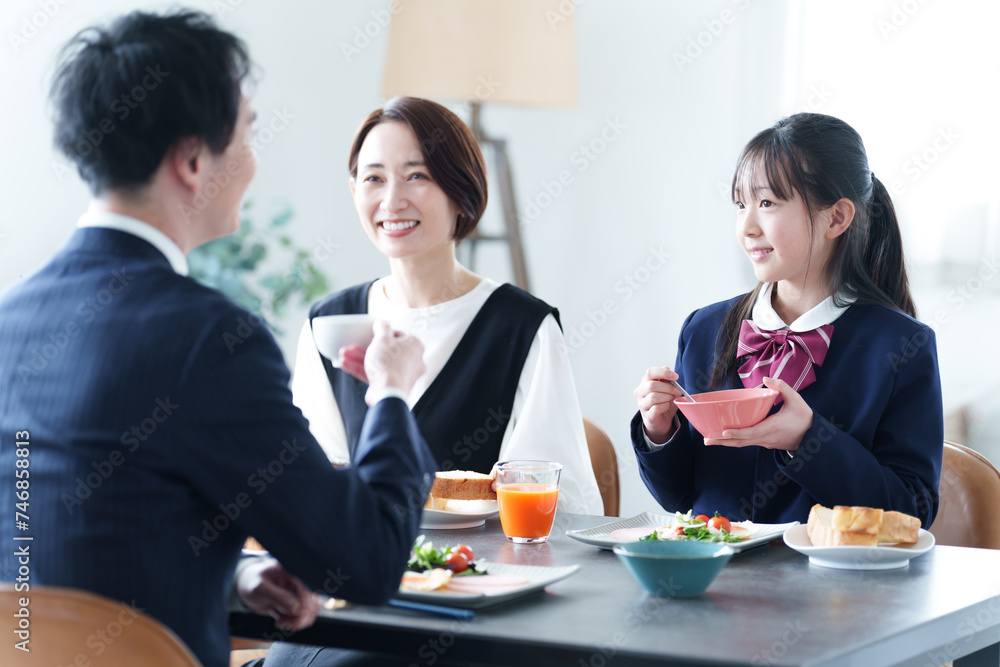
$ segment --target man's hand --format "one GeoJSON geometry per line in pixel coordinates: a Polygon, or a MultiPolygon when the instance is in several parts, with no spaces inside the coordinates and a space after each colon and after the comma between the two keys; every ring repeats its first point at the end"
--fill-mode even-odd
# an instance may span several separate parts
{"type": "Polygon", "coordinates": [[[297,578],[289,573],[274,559],[261,559],[239,570],[236,583],[237,593],[242,601],[248,608],[256,613],[273,617],[279,627],[301,630],[310,626],[314,623],[322,604],[319,596],[312,592],[297,578]]]}
{"type": "Polygon", "coordinates": [[[364,371],[369,383],[369,389],[366,395],[366,401],[371,405],[373,395],[381,395],[384,389],[389,388],[398,389],[408,395],[416,381],[426,370],[423,360],[423,345],[414,337],[392,329],[386,321],[375,321],[375,338],[367,349],[364,358],[364,371]]]}

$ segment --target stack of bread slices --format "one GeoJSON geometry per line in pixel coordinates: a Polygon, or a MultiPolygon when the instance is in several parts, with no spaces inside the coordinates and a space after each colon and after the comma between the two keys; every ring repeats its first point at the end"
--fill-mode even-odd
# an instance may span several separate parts
{"type": "Polygon", "coordinates": [[[913,544],[917,542],[921,522],[915,517],[899,512],[863,507],[836,506],[832,509],[816,504],[811,508],[807,525],[807,533],[813,546],[838,546],[842,545],[863,546],[873,546],[883,543],[913,544]]]}

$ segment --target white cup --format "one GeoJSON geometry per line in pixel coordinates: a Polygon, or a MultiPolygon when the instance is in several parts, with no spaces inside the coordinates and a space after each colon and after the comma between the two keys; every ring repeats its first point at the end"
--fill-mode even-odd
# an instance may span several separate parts
{"type": "Polygon", "coordinates": [[[339,367],[339,352],[341,348],[354,345],[358,345],[367,348],[374,338],[374,323],[376,318],[367,314],[350,314],[346,315],[332,315],[315,317],[312,321],[312,330],[314,341],[319,352],[325,357],[330,360],[334,367],[339,367]]]}

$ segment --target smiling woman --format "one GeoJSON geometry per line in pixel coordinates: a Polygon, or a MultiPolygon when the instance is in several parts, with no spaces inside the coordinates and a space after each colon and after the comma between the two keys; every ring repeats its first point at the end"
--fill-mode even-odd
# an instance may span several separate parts
{"type": "MultiPolygon", "coordinates": [[[[334,464],[344,464],[365,456],[358,447],[367,412],[363,346],[342,347],[336,361],[319,355],[311,324],[316,317],[366,313],[391,322],[394,329],[414,334],[423,344],[426,369],[407,397],[421,432],[442,469],[463,469],[488,474],[498,460],[529,459],[556,461],[564,466],[558,505],[565,511],[601,514],[604,508],[589,458],[576,391],[556,309],[520,289],[477,276],[456,261],[456,245],[476,228],[487,200],[484,160],[469,128],[451,112],[432,101],[398,97],[367,117],[355,135],[349,159],[350,186],[365,235],[389,260],[390,276],[336,293],[314,305],[300,337],[293,384],[294,400],[309,420],[310,428],[334,464]]],[[[265,666],[334,664],[339,658],[314,647],[277,643],[268,654],[265,666]]],[[[423,497],[414,501],[408,511],[421,511],[423,497]]],[[[387,658],[378,664],[398,664],[387,658]]]]}
{"type": "MultiPolygon", "coordinates": [[[[365,196],[358,193],[356,184],[370,180],[385,184],[385,170],[390,167],[410,180],[423,179],[435,186],[426,196],[443,195],[456,210],[441,211],[446,216],[453,240],[459,242],[474,230],[486,207],[488,194],[484,160],[471,131],[458,117],[436,103],[415,98],[395,98],[386,108],[370,113],[356,133],[350,152],[349,165],[351,188],[361,220],[365,219],[364,203],[380,202],[385,194],[377,189],[365,196]],[[393,161],[388,165],[379,160],[393,161]],[[368,169],[377,173],[364,173],[368,169]]],[[[398,200],[386,202],[386,211],[379,216],[384,218],[398,200]]],[[[439,200],[436,205],[446,205],[439,200]]]]}
{"type": "Polygon", "coordinates": [[[464,216],[453,201],[430,176],[430,169],[424,159],[415,134],[406,124],[397,121],[382,122],[369,132],[358,154],[359,168],[351,180],[351,187],[357,209],[367,236],[392,263],[398,260],[419,255],[436,255],[435,259],[447,261],[459,231],[464,216]]]}
{"type": "Polygon", "coordinates": [[[300,338],[293,388],[295,400],[309,420],[311,429],[335,464],[352,461],[365,418],[364,347],[343,347],[337,360],[319,355],[310,324],[315,317],[368,313],[418,337],[425,346],[426,373],[418,380],[408,398],[423,433],[442,468],[489,473],[497,460],[514,458],[559,461],[564,467],[559,506],[571,512],[602,513],[603,505],[590,462],[577,396],[556,309],[520,289],[475,275],[456,260],[456,245],[476,228],[487,202],[487,179],[482,155],[469,128],[456,115],[430,100],[398,97],[365,118],[355,135],[349,156],[350,188],[364,233],[389,261],[389,276],[339,292],[314,305],[300,338]]]}

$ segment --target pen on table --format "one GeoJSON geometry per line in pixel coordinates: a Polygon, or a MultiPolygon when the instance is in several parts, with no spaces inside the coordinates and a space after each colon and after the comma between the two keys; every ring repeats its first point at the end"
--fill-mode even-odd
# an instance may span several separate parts
{"type": "Polygon", "coordinates": [[[440,615],[451,618],[462,619],[471,619],[475,617],[475,613],[473,610],[416,602],[407,600],[391,599],[387,602],[388,606],[440,615]]]}

